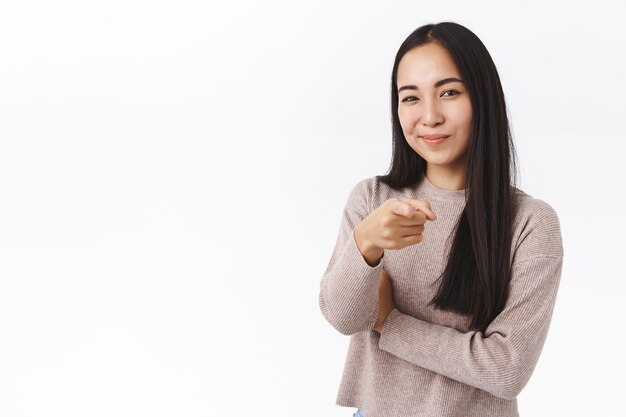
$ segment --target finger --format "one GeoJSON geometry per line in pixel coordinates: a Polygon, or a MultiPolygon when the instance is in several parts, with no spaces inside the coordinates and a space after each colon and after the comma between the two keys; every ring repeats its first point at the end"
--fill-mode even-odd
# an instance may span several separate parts
{"type": "Polygon", "coordinates": [[[418,225],[412,225],[402,226],[402,229],[400,229],[399,236],[402,237],[406,237],[420,234],[424,234],[423,233],[426,227],[422,224],[418,225]]]}
{"type": "Polygon", "coordinates": [[[421,243],[423,240],[423,234],[415,234],[417,235],[405,236],[400,239],[401,241],[402,247],[410,246],[411,245],[421,243]]]}
{"type": "Polygon", "coordinates": [[[416,210],[422,212],[426,215],[429,220],[436,220],[436,216],[432,210],[429,202],[425,200],[421,200],[405,197],[398,197],[399,200],[407,204],[408,204],[416,210]]]}
{"type": "Polygon", "coordinates": [[[394,199],[396,200],[391,202],[391,212],[399,217],[396,223],[399,226],[410,226],[423,225],[428,218],[428,216],[425,212],[415,209],[414,206],[404,201],[400,201],[399,199],[394,199]]]}
{"type": "Polygon", "coordinates": [[[398,197],[399,200],[412,206],[415,210],[423,212],[429,220],[435,220],[436,216],[431,207],[429,202],[425,200],[421,200],[407,197],[398,197]]]}
{"type": "Polygon", "coordinates": [[[391,213],[401,216],[405,218],[411,218],[415,211],[414,207],[410,204],[406,202],[399,199],[396,199],[393,203],[391,207],[391,213]]]}

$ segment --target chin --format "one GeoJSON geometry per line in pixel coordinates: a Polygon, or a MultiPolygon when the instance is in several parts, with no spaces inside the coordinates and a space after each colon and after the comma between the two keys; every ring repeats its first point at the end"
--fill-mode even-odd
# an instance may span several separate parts
{"type": "Polygon", "coordinates": [[[452,162],[453,162],[453,158],[450,157],[450,155],[444,154],[438,154],[431,151],[431,152],[420,153],[423,159],[430,163],[439,164],[448,164],[452,162]]]}

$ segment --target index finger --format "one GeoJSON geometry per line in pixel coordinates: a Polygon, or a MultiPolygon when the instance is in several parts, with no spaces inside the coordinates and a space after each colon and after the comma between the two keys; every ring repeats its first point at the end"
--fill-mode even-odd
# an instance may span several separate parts
{"type": "Polygon", "coordinates": [[[429,220],[436,220],[436,216],[432,210],[428,201],[415,199],[406,197],[398,197],[399,200],[403,202],[408,204],[416,210],[422,212],[426,215],[429,220]]]}

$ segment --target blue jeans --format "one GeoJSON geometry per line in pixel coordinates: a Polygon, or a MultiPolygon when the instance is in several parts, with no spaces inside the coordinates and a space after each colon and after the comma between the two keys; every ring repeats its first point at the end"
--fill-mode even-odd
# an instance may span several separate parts
{"type": "Polygon", "coordinates": [[[362,410],[358,409],[357,410],[357,411],[353,413],[353,417],[365,417],[365,415],[362,410]]]}

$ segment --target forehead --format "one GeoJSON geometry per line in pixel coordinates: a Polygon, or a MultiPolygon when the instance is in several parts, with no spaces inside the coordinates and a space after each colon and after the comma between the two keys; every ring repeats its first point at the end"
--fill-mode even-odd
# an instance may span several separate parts
{"type": "Polygon", "coordinates": [[[446,49],[435,43],[429,43],[409,50],[402,58],[398,66],[397,75],[398,86],[402,83],[409,83],[431,87],[434,83],[440,79],[450,77],[461,77],[451,57],[446,49]]]}

